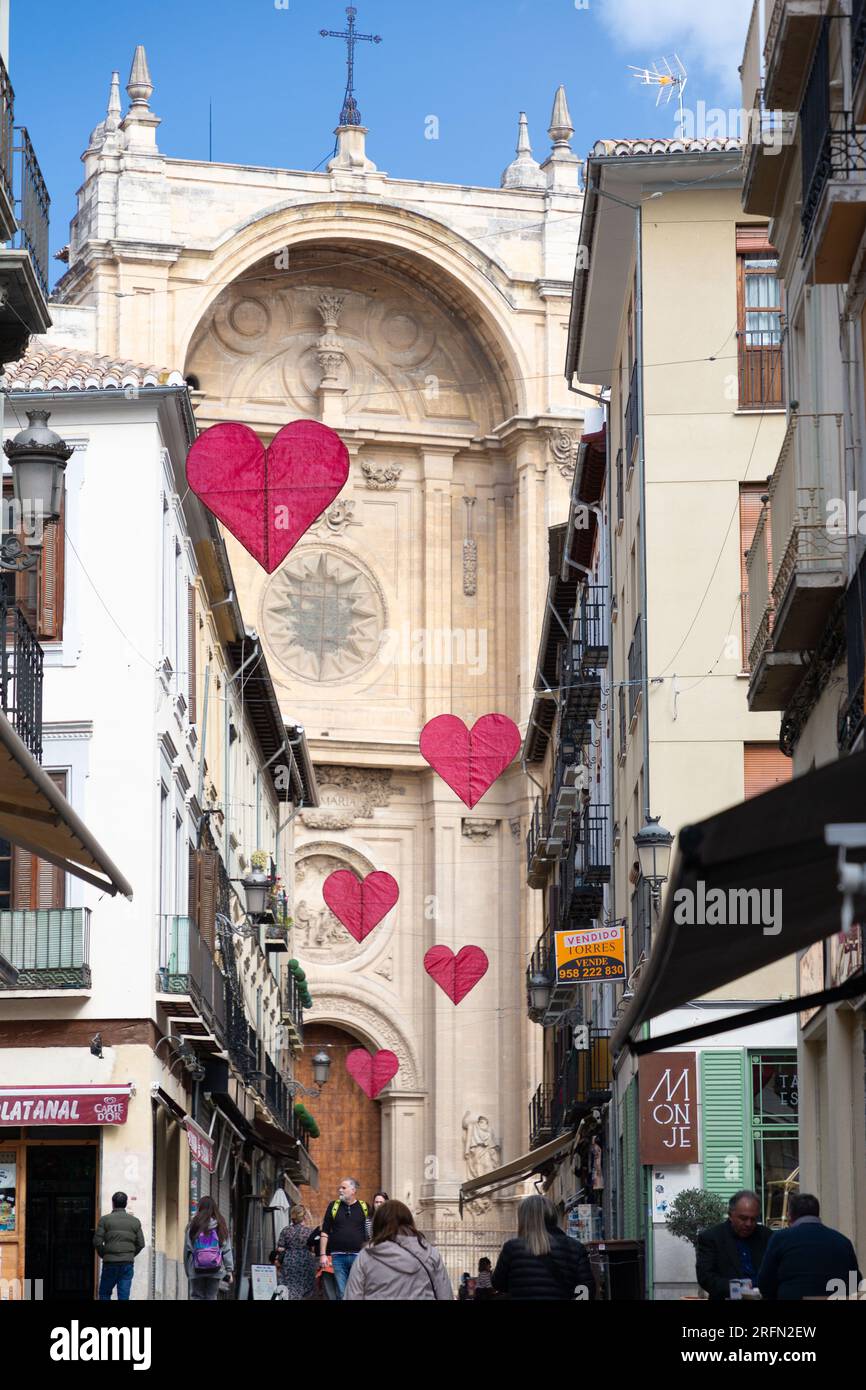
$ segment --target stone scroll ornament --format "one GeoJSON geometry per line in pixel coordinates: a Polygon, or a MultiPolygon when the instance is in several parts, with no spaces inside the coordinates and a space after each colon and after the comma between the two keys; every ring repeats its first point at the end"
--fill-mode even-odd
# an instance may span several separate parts
{"type": "Polygon", "coordinates": [[[419,745],[422,756],[471,810],[484,794],[510,764],[520,748],[521,736],[515,723],[504,715],[493,713],[480,717],[470,731],[460,718],[452,715],[441,715],[429,721],[422,730],[419,745]]]}
{"type": "Polygon", "coordinates": [[[362,942],[383,919],[399,899],[399,888],[395,879],[387,872],[373,871],[361,880],[349,870],[336,870],[326,878],[322,887],[322,895],[327,906],[358,943],[362,942]]]}
{"type": "Polygon", "coordinates": [[[447,945],[434,945],[424,955],[424,967],[426,972],[451,1000],[456,1006],[465,998],[486,973],[489,967],[488,957],[480,947],[469,945],[462,947],[456,955],[447,945]]]}
{"type": "Polygon", "coordinates": [[[267,449],[253,430],[241,423],[216,424],[203,432],[187,454],[187,481],[191,490],[269,574],[273,572],[344,487],[349,474],[349,454],[338,433],[315,421],[297,420],[279,430],[267,449]]]}
{"type": "Polygon", "coordinates": [[[348,1053],[346,1060],[346,1068],[348,1072],[369,1098],[374,1099],[399,1070],[399,1059],[391,1050],[380,1050],[371,1054],[361,1047],[348,1053]]]}

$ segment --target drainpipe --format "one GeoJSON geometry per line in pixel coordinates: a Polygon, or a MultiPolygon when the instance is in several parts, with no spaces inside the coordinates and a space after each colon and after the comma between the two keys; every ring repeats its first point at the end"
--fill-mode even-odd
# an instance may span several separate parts
{"type": "Polygon", "coordinates": [[[641,676],[643,703],[644,818],[647,822],[651,816],[650,767],[648,650],[648,637],[647,526],[646,450],[645,431],[644,368],[644,337],[642,241],[642,208],[638,205],[635,210],[636,266],[636,335],[639,438],[639,461],[641,496],[641,555],[640,559],[641,621],[643,632],[641,676]]]}

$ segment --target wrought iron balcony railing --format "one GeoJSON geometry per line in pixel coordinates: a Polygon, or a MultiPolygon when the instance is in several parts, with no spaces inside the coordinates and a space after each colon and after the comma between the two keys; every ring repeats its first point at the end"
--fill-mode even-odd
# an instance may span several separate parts
{"type": "Polygon", "coordinates": [[[303,1009],[301,1003],[299,984],[293,973],[284,969],[280,993],[281,1020],[288,1033],[290,1044],[295,1051],[303,1046],[303,1009]]]}
{"type": "Polygon", "coordinates": [[[286,1079],[278,1070],[269,1057],[265,1059],[265,1101],[282,1128],[289,1134],[295,1135],[295,1120],[293,1108],[293,1098],[286,1079]]]}
{"type": "Polygon", "coordinates": [[[612,1073],[609,1046],[610,1030],[592,1028],[590,1034],[590,1048],[585,1051],[570,1050],[554,1085],[551,1106],[551,1127],[553,1136],[575,1124],[584,1112],[596,1105],[605,1104],[610,1098],[612,1083],[612,1073]]]}
{"type": "MultiPolygon", "coordinates": [[[[835,111],[827,114],[826,123],[821,140],[807,167],[804,142],[804,196],[802,214],[803,240],[804,248],[808,241],[825,188],[830,180],[846,181],[856,179],[861,183],[866,183],[866,126],[856,124],[852,111],[835,111]]],[[[866,199],[866,186],[862,193],[866,199]]]]}
{"type": "Polygon", "coordinates": [[[616,461],[616,487],[617,507],[616,518],[618,527],[623,522],[624,516],[624,489],[623,466],[623,451],[621,447],[617,452],[616,461]]]}
{"type": "Polygon", "coordinates": [[[14,95],[8,72],[0,57],[0,184],[10,204],[14,204],[13,179],[14,115],[14,95]]]}
{"type": "Polygon", "coordinates": [[[578,614],[577,653],[581,670],[585,671],[607,667],[609,649],[607,591],[606,585],[587,585],[581,588],[578,614]]]}
{"type": "Polygon", "coordinates": [[[851,751],[861,736],[866,726],[866,712],[864,712],[864,680],[862,676],[859,683],[840,711],[838,722],[838,745],[840,752],[846,753],[851,751]]]}
{"type": "Polygon", "coordinates": [[[15,131],[16,141],[14,148],[16,160],[15,195],[18,223],[18,230],[12,244],[29,252],[39,285],[46,298],[49,294],[49,214],[50,200],[45,182],[26,127],[16,127],[15,131]]]}
{"type": "Polygon", "coordinates": [[[193,917],[177,915],[160,915],[159,920],[159,948],[157,986],[161,993],[189,996],[206,1024],[219,1036],[224,1036],[227,1028],[225,978],[216,965],[210,950],[200,935],[193,917]]]}
{"type": "Polygon", "coordinates": [[[22,610],[0,593],[0,627],[5,637],[0,648],[0,701],[3,709],[24,744],[38,763],[42,760],[42,711],[43,651],[22,610]]]}
{"type": "Polygon", "coordinates": [[[552,1118],[552,1108],[553,1088],[550,1084],[540,1083],[530,1102],[529,1117],[530,1149],[536,1148],[553,1137],[552,1118]]]}
{"type": "Polygon", "coordinates": [[[90,910],[86,908],[8,910],[0,912],[0,954],[18,973],[18,980],[12,985],[0,984],[0,989],[39,990],[89,989],[91,985],[90,954],[90,910]]]}

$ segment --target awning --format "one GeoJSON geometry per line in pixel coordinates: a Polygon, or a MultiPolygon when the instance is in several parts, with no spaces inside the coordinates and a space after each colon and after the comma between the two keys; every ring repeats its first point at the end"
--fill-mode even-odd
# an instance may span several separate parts
{"type": "Polygon", "coordinates": [[[129,1099],[133,1093],[132,1083],[115,1084],[47,1085],[25,1086],[0,1086],[0,1125],[117,1125],[126,1123],[129,1099]]]}
{"type": "MultiPolygon", "coordinates": [[[[866,823],[866,752],[859,752],[827,765],[681,831],[661,924],[651,954],[640,976],[635,996],[611,1040],[614,1053],[627,1044],[636,1053],[655,1050],[810,1007],[866,992],[866,978],[857,975],[835,988],[803,999],[789,999],[736,1014],[726,1020],[639,1042],[635,1035],[642,1024],[839,932],[842,899],[838,889],[838,849],[826,843],[825,828],[830,823],[866,823]],[[687,889],[698,903],[719,888],[727,895],[756,889],[770,894],[766,904],[780,903],[779,925],[692,925],[674,920],[678,892],[687,889]]],[[[866,913],[866,897],[855,901],[855,912],[866,913]]],[[[682,917],[687,899],[680,897],[678,915],[682,917]]],[[[848,852],[851,859],[863,859],[863,852],[848,852]]]]}
{"type": "Polygon", "coordinates": [[[575,1134],[571,1132],[555,1139],[497,1169],[461,1184],[459,1200],[461,1211],[464,1204],[498,1189],[516,1184],[523,1181],[563,1155],[574,1144],[575,1134]]]}
{"type": "Polygon", "coordinates": [[[132,888],[109,858],[66,799],[28,751],[5,715],[0,714],[0,837],[37,855],[48,862],[112,895],[119,894],[132,899],[132,888]]]}

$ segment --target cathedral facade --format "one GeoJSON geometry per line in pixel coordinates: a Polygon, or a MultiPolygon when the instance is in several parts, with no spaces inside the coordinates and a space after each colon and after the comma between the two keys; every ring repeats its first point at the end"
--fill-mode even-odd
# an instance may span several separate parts
{"type": "MultiPolygon", "coordinates": [[[[86,349],[185,373],[201,427],[242,420],[266,442],[294,418],[316,419],[338,431],[350,453],[348,485],[271,576],[227,536],[243,612],[254,617],[285,717],[304,725],[316,766],[322,805],[299,813],[293,951],[306,972],[314,1003],[306,1018],[308,1042],[333,1048],[332,1080],[316,1103],[322,1211],[342,1176],[359,1176],[367,1200],[376,1186],[407,1202],[430,1232],[456,1220],[460,1184],[527,1150],[527,1104],[538,1079],[539,1030],[526,1017],[525,969],[541,926],[537,895],[527,890],[525,836],[536,789],[517,760],[470,812],[419,756],[419,731],[433,716],[451,712],[470,724],[494,710],[528,726],[547,579],[547,527],[563,521],[584,409],[563,378],[570,291],[583,200],[565,92],[556,93],[547,159],[535,162],[522,116],[516,154],[497,187],[469,187],[389,178],[370,159],[363,125],[339,126],[335,154],[325,172],[307,172],[172,159],[170,131],[159,132],[146,56],[136,51],[124,116],[116,73],[106,115],[90,137],[64,274],[52,305],[54,336],[86,349]],[[399,903],[359,944],[337,922],[321,897],[324,878],[338,868],[389,871],[400,885],[399,903]],[[433,944],[482,946],[490,961],[486,976],[457,1007],[423,971],[424,954],[433,944]],[[356,1046],[394,1051],[400,1071],[378,1099],[369,1102],[344,1074],[345,1051],[356,1046]]],[[[491,1230],[509,1227],[510,1217],[496,1201],[476,1208],[471,1220],[491,1230]]]]}

